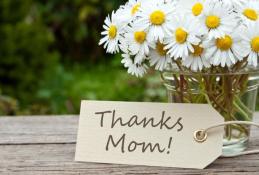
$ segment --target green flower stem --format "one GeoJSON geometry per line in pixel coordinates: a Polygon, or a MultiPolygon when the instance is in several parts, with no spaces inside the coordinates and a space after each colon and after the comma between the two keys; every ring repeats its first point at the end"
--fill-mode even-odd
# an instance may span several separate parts
{"type": "Polygon", "coordinates": [[[234,106],[238,109],[238,113],[239,111],[240,113],[243,117],[243,120],[246,121],[250,121],[251,120],[247,113],[235,102],[237,101],[232,102],[234,103],[234,106]]]}
{"type": "Polygon", "coordinates": [[[235,100],[238,105],[245,110],[245,112],[249,113],[251,115],[254,113],[247,107],[246,107],[239,97],[236,95],[235,96],[235,100]]]}
{"type": "Polygon", "coordinates": [[[209,97],[206,93],[202,93],[202,96],[203,94],[208,104],[211,104],[209,105],[213,106],[209,97]]]}

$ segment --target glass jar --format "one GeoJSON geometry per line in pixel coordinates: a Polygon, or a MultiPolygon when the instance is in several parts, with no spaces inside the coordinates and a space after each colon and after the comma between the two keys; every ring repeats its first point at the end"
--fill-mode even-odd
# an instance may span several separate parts
{"type": "MultiPolygon", "coordinates": [[[[255,110],[258,86],[258,69],[249,69],[233,73],[229,72],[223,73],[198,73],[183,71],[181,71],[175,68],[170,71],[162,73],[163,82],[167,90],[168,98],[168,102],[173,103],[187,103],[210,104],[217,110],[226,121],[252,121],[255,110]]],[[[225,127],[225,135],[223,141],[223,155],[230,155],[244,151],[248,146],[248,142],[250,134],[250,126],[237,125],[229,125],[225,127]]]]}

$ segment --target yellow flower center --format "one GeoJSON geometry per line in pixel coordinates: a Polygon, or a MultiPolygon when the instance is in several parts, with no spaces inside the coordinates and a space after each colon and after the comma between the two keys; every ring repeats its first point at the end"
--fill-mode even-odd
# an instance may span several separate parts
{"type": "Polygon", "coordinates": [[[212,15],[210,17],[209,15],[206,19],[206,24],[208,28],[213,28],[211,29],[217,28],[220,24],[220,18],[218,16],[212,15]]]}
{"type": "Polygon", "coordinates": [[[159,10],[155,11],[150,15],[150,20],[152,24],[156,25],[160,25],[164,23],[165,21],[165,16],[164,12],[163,12],[159,10]]]}
{"type": "Polygon", "coordinates": [[[156,44],[156,50],[160,56],[165,56],[167,53],[168,52],[164,49],[165,45],[159,42],[156,44]]]}
{"type": "Polygon", "coordinates": [[[195,51],[191,54],[196,57],[201,56],[204,50],[204,48],[203,48],[198,45],[192,45],[194,50],[195,51]]]}
{"type": "Polygon", "coordinates": [[[138,3],[132,7],[131,12],[132,15],[135,15],[136,11],[137,13],[141,5],[142,4],[138,3]]]}
{"type": "Polygon", "coordinates": [[[117,30],[116,26],[112,25],[111,25],[109,29],[108,34],[110,39],[114,39],[115,38],[117,34],[117,30]]]}
{"type": "Polygon", "coordinates": [[[146,40],[146,33],[143,31],[138,31],[134,33],[134,35],[135,41],[141,44],[146,40]]]}
{"type": "Polygon", "coordinates": [[[200,15],[203,9],[203,5],[200,3],[196,3],[192,8],[192,12],[194,16],[196,16],[200,15]]]}
{"type": "Polygon", "coordinates": [[[230,49],[233,43],[233,42],[232,38],[228,35],[227,35],[223,38],[218,38],[216,41],[216,45],[220,50],[225,51],[230,49]]]}
{"type": "Polygon", "coordinates": [[[175,32],[175,37],[176,41],[180,44],[182,44],[186,41],[188,34],[188,33],[181,28],[177,28],[175,32]]]}
{"type": "Polygon", "coordinates": [[[258,37],[253,38],[251,42],[251,46],[253,51],[259,53],[259,36],[256,36],[258,37]]]}
{"type": "Polygon", "coordinates": [[[256,11],[250,8],[247,8],[249,9],[245,9],[243,12],[243,15],[247,17],[249,19],[255,21],[258,19],[258,15],[256,11]]]}

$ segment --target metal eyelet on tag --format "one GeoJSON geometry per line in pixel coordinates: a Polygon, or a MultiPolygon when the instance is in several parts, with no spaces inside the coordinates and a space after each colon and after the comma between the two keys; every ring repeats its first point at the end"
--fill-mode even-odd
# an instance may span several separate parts
{"type": "Polygon", "coordinates": [[[194,136],[195,141],[199,143],[202,143],[206,141],[208,136],[206,132],[204,131],[206,130],[197,130],[199,131],[195,131],[194,136]]]}

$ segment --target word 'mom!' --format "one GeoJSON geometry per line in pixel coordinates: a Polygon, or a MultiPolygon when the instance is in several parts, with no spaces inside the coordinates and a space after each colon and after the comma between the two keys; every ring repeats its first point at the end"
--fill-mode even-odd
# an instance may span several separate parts
{"type": "MultiPolygon", "coordinates": [[[[116,110],[111,110],[109,111],[94,112],[96,116],[100,117],[100,127],[108,127],[112,129],[119,127],[127,127],[129,128],[140,127],[144,129],[148,127],[154,128],[158,128],[161,130],[174,130],[177,132],[181,132],[183,129],[182,118],[178,117],[176,121],[172,116],[166,116],[166,112],[164,111],[161,112],[161,116],[157,117],[141,117],[137,115],[133,115],[129,118],[117,117],[116,114],[116,110]]],[[[108,151],[111,149],[119,149],[122,153],[129,152],[133,152],[139,149],[142,153],[149,152],[155,152],[170,154],[171,147],[173,138],[171,136],[165,146],[160,143],[153,143],[149,142],[132,140],[128,141],[126,133],[122,133],[121,137],[116,138],[115,139],[113,135],[109,135],[105,146],[105,150],[108,151]]],[[[162,144],[165,145],[165,143],[162,144]]]]}

